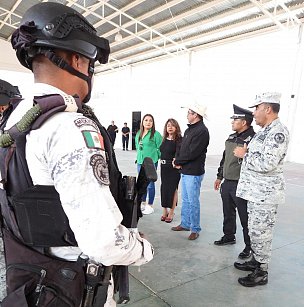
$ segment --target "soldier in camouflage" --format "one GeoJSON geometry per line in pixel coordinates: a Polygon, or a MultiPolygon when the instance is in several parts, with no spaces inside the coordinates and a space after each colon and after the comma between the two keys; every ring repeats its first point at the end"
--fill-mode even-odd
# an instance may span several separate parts
{"type": "Polygon", "coordinates": [[[268,281],[268,265],[270,260],[273,231],[278,205],[284,203],[285,199],[285,184],[283,176],[283,162],[287,151],[289,140],[289,133],[287,129],[280,121],[278,117],[278,113],[280,108],[280,100],[281,94],[273,92],[268,92],[257,96],[255,103],[252,107],[256,108],[253,114],[257,125],[262,127],[254,137],[247,148],[237,147],[234,152],[235,156],[243,159],[242,167],[236,195],[248,201],[248,224],[249,232],[253,254],[252,260],[244,263],[235,262],[234,265],[237,269],[247,271],[253,271],[248,276],[237,279],[240,284],[247,287],[253,287],[259,285],[265,285],[268,281]]]}

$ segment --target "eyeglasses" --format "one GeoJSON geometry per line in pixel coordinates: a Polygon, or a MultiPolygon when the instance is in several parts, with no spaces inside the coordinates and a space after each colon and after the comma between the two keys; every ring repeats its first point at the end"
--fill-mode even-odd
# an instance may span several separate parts
{"type": "Polygon", "coordinates": [[[188,111],[189,116],[190,115],[194,115],[196,113],[194,112],[188,111]]]}

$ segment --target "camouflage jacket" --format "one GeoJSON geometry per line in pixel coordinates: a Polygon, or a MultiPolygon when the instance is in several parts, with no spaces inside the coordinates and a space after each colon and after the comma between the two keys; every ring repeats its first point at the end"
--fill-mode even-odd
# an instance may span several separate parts
{"type": "Polygon", "coordinates": [[[244,157],[241,169],[240,179],[238,185],[236,195],[244,199],[258,203],[277,204],[282,204],[285,200],[285,183],[283,175],[283,162],[287,151],[289,140],[289,133],[286,127],[281,123],[279,119],[276,119],[269,125],[259,130],[250,142],[247,153],[244,157]]]}

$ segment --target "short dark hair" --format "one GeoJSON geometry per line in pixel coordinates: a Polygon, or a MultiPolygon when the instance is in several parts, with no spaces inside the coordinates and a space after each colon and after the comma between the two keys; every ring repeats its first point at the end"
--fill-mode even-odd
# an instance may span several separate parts
{"type": "Polygon", "coordinates": [[[270,106],[273,112],[275,113],[279,113],[280,109],[280,104],[276,103],[264,103],[269,106],[270,106]]]}
{"type": "Polygon", "coordinates": [[[244,119],[246,122],[246,124],[249,128],[251,126],[253,119],[254,118],[250,118],[250,119],[245,117],[244,119]]]}
{"type": "Polygon", "coordinates": [[[200,120],[203,120],[203,116],[197,113],[196,113],[200,120]]]}

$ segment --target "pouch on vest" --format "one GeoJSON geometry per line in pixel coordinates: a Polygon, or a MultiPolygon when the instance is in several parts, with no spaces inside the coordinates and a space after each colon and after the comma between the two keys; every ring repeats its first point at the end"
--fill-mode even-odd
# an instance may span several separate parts
{"type": "Polygon", "coordinates": [[[68,225],[68,220],[63,210],[58,193],[53,186],[46,186],[36,185],[17,195],[12,198],[12,203],[16,216],[17,222],[19,226],[19,230],[22,236],[24,243],[29,246],[42,247],[69,246],[73,246],[77,245],[75,238],[73,233],[68,225]],[[52,231],[50,233],[50,226],[52,227],[52,231]]]}
{"type": "Polygon", "coordinates": [[[37,252],[19,243],[5,228],[3,232],[6,250],[8,295],[2,302],[2,307],[28,307],[36,306],[51,307],[55,306],[66,307],[71,307],[80,306],[85,285],[83,268],[76,262],[70,262],[52,258],[37,252]]]}
{"type": "MultiPolygon", "coordinates": [[[[60,202],[59,195],[53,186],[33,186],[25,156],[26,135],[30,129],[23,132],[13,129],[12,134],[15,141],[12,145],[0,149],[1,182],[4,188],[0,190],[1,213],[3,217],[3,224],[2,228],[7,270],[7,296],[2,303],[2,307],[15,307],[38,306],[49,307],[53,306],[60,307],[71,307],[80,306],[85,286],[85,277],[83,263],[65,261],[44,254],[45,247],[58,246],[78,246],[60,202]]],[[[59,95],[37,98],[37,100],[42,101],[47,112],[39,116],[39,124],[43,123],[48,117],[61,110],[64,105],[63,98],[59,95]],[[57,106],[54,111],[50,106],[57,106]]]]}
{"type": "MultiPolygon", "coordinates": [[[[73,234],[69,226],[68,219],[63,210],[58,193],[53,186],[33,186],[25,157],[26,134],[32,129],[38,129],[43,122],[52,115],[65,109],[65,103],[61,95],[51,95],[43,97],[36,97],[35,102],[42,105],[45,111],[28,130],[21,133],[15,129],[11,130],[15,143],[6,148],[0,148],[0,162],[2,182],[5,186],[5,190],[0,189],[0,199],[4,221],[3,230],[7,269],[7,285],[8,295],[3,302],[3,307],[21,307],[25,306],[61,307],[80,306],[85,286],[85,274],[82,263],[69,262],[49,256],[43,253],[45,247],[64,246],[78,246],[73,234]]],[[[121,177],[113,151],[108,147],[108,158],[111,184],[110,188],[115,200],[119,200],[123,197],[120,183],[121,177]]],[[[95,299],[102,303],[106,298],[106,288],[102,288],[104,293],[98,292],[95,299]]],[[[99,123],[100,132],[104,135],[104,129],[99,123]]],[[[105,136],[105,143],[109,140],[105,136]]],[[[90,117],[83,112],[85,116],[90,117]]]]}

